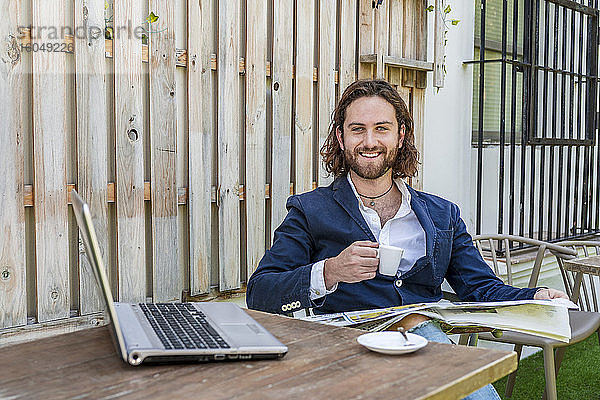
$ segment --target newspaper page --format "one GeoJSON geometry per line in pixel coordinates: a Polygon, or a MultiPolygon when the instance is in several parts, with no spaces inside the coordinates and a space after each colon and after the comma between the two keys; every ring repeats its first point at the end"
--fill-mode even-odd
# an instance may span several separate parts
{"type": "Polygon", "coordinates": [[[350,326],[373,331],[384,330],[409,314],[418,313],[440,321],[452,326],[465,327],[481,327],[513,331],[550,338],[565,342],[569,341],[571,334],[569,321],[568,308],[578,308],[575,304],[568,301],[532,300],[518,300],[516,301],[488,302],[464,302],[454,303],[446,301],[442,301],[435,303],[423,303],[376,309],[317,315],[300,318],[304,320],[338,326],[350,326]]]}

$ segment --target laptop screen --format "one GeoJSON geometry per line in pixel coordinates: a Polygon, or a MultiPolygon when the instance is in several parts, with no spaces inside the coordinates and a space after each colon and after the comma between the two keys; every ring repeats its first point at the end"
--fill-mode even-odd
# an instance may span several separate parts
{"type": "Polygon", "coordinates": [[[101,254],[88,205],[84,202],[75,190],[71,190],[71,197],[73,208],[88,260],[99,285],[104,299],[111,323],[113,337],[121,353],[121,357],[127,362],[127,356],[123,339],[113,303],[113,299],[101,254]]]}

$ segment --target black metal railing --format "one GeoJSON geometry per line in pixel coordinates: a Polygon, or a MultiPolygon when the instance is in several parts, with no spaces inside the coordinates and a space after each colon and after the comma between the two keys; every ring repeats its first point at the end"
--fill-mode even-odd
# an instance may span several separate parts
{"type": "Polygon", "coordinates": [[[600,232],[600,157],[598,135],[598,33],[599,13],[597,0],[476,0],[476,45],[479,49],[479,58],[465,62],[474,65],[474,79],[479,92],[475,93],[473,142],[477,147],[477,204],[476,233],[495,224],[498,232],[554,241],[580,237],[600,232]],[[495,201],[483,187],[483,182],[498,181],[497,222],[489,221],[489,213],[483,213],[484,207],[495,201]],[[497,168],[484,163],[484,153],[498,151],[497,168]]]}

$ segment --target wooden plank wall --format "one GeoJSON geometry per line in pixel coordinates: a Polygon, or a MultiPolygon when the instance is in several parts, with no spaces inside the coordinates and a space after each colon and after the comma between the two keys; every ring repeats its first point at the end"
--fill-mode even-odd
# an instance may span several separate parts
{"type": "MultiPolygon", "coordinates": [[[[44,51],[33,52],[33,131],[34,191],[37,288],[37,315],[40,322],[68,318],[70,313],[70,285],[68,240],[67,181],[67,134],[68,130],[66,105],[67,101],[67,54],[44,51]]],[[[34,0],[32,6],[33,25],[41,27],[53,26],[58,21],[65,21],[65,5],[59,2],[55,4],[42,0],[34,0]]],[[[32,41],[32,45],[53,44],[60,42],[56,39],[52,39],[49,30],[42,30],[32,41]]]]}
{"type": "Polygon", "coordinates": [[[374,45],[376,57],[375,70],[375,77],[381,79],[385,79],[386,68],[385,67],[384,57],[387,55],[387,51],[390,33],[387,28],[389,21],[388,21],[390,6],[390,2],[385,1],[375,9],[374,18],[374,45]]]}
{"type": "Polygon", "coordinates": [[[424,93],[423,73],[389,64],[388,58],[426,60],[426,14],[423,0],[389,0],[374,9],[372,0],[264,1],[200,1],[135,0],[105,4],[104,0],[76,0],[69,7],[40,0],[0,1],[7,13],[1,23],[0,106],[8,117],[0,119],[1,144],[7,155],[0,158],[0,229],[5,233],[0,244],[0,328],[14,328],[28,324],[89,323],[102,307],[89,266],[76,234],[76,226],[69,205],[69,190],[75,187],[91,207],[93,218],[116,298],[122,301],[176,301],[182,299],[208,300],[219,294],[243,291],[247,277],[254,271],[275,230],[286,215],[285,202],[291,193],[301,193],[331,182],[320,164],[319,149],[326,137],[335,102],[348,85],[358,77],[384,77],[396,85],[416,117],[418,144],[422,133],[424,93]],[[104,39],[102,35],[74,35],[72,30],[57,40],[17,26],[103,27],[106,19],[113,26],[113,39],[104,39]],[[52,41],[74,45],[75,52],[26,52],[21,46],[52,41]],[[33,113],[23,112],[26,102],[31,102],[33,113]],[[150,11],[159,19],[144,21],[150,11]]]}
{"type": "Polygon", "coordinates": [[[217,201],[219,209],[219,286],[221,290],[235,289],[240,287],[240,214],[239,195],[240,173],[240,135],[241,129],[240,100],[240,80],[239,69],[240,47],[239,29],[241,8],[239,0],[219,1],[218,74],[219,78],[218,91],[218,164],[219,180],[217,190],[217,201]]]}
{"type": "Polygon", "coordinates": [[[266,147],[266,74],[267,56],[265,43],[267,43],[267,12],[266,3],[262,0],[247,1],[246,14],[247,37],[246,42],[246,72],[245,77],[246,85],[246,146],[245,151],[246,159],[245,202],[246,216],[247,244],[247,276],[251,276],[265,251],[265,206],[266,165],[265,161],[266,147]]]}
{"type": "MultiPolygon", "coordinates": [[[[360,55],[367,54],[375,54],[375,43],[374,39],[375,31],[375,26],[374,21],[375,11],[372,6],[373,2],[369,2],[368,0],[358,0],[358,6],[359,10],[358,17],[358,35],[357,39],[358,47],[358,52],[360,55]]],[[[358,78],[363,79],[374,78],[373,65],[368,63],[359,63],[358,68],[358,78]]]]}
{"type": "MultiPolygon", "coordinates": [[[[426,0],[391,0],[389,4],[389,26],[403,27],[400,30],[389,29],[388,55],[407,59],[426,60],[427,54],[427,23],[426,0]]],[[[386,79],[396,87],[412,114],[414,122],[415,145],[419,149],[423,148],[424,107],[425,99],[426,76],[424,71],[418,71],[396,67],[387,66],[386,79]]],[[[417,177],[410,179],[409,184],[418,189],[422,189],[422,174],[423,160],[421,151],[421,162],[418,167],[417,177]]]]}
{"type": "MultiPolygon", "coordinates": [[[[335,60],[336,50],[336,25],[330,22],[336,20],[336,4],[335,0],[321,0],[319,12],[319,45],[318,78],[318,147],[316,150],[317,154],[328,135],[328,130],[332,113],[335,107],[335,78],[336,64],[335,60]]],[[[324,168],[324,163],[318,162],[318,181],[319,186],[327,186],[333,181],[333,177],[328,174],[324,168]]]]}
{"type": "Polygon", "coordinates": [[[129,32],[120,32],[120,27],[131,26],[132,21],[138,21],[143,12],[142,0],[132,0],[125,2],[115,2],[113,7],[115,32],[113,43],[114,65],[114,99],[116,147],[115,151],[116,165],[117,260],[118,276],[118,298],[125,302],[135,302],[144,301],[146,297],[146,277],[145,254],[146,248],[144,198],[144,148],[143,143],[148,137],[145,130],[143,107],[142,66],[142,48],[137,37],[129,32]]]}
{"type": "Polygon", "coordinates": [[[151,195],[152,231],[153,295],[154,301],[175,301],[181,297],[182,275],[178,265],[176,161],[176,112],[175,59],[176,55],[175,40],[175,2],[171,0],[150,0],[150,10],[160,18],[154,23],[149,24],[150,131],[151,195]]]}
{"type": "Polygon", "coordinates": [[[283,220],[286,214],[286,201],[290,193],[292,145],[292,109],[293,89],[292,85],[293,65],[293,46],[288,45],[293,42],[294,24],[290,23],[294,19],[293,2],[288,0],[274,0],[273,15],[273,26],[272,85],[272,160],[271,208],[272,212],[271,223],[271,232],[275,230],[283,220]]]}
{"type": "Polygon", "coordinates": [[[211,231],[211,207],[212,163],[206,161],[213,159],[213,122],[214,118],[212,97],[205,94],[214,92],[213,73],[211,69],[211,55],[214,51],[213,46],[213,0],[197,1],[188,1],[187,39],[188,51],[187,85],[188,101],[188,114],[189,189],[188,193],[190,274],[190,294],[197,295],[208,293],[210,289],[211,251],[212,238],[211,231]]]}
{"type": "Polygon", "coordinates": [[[22,7],[20,1],[2,0],[0,3],[1,9],[5,11],[5,23],[0,25],[0,40],[2,44],[0,51],[0,92],[0,100],[3,116],[0,120],[0,147],[3,151],[0,163],[0,226],[3,237],[0,246],[0,327],[25,325],[27,315],[25,249],[24,169],[23,119],[24,115],[20,99],[25,95],[23,58],[20,53],[17,28],[22,7]]]}
{"type": "Polygon", "coordinates": [[[339,53],[340,53],[338,65],[339,65],[338,72],[339,71],[338,98],[349,85],[357,79],[356,68],[358,63],[356,59],[357,17],[357,0],[341,0],[339,3],[339,53]]]}
{"type": "Polygon", "coordinates": [[[314,1],[296,0],[296,34],[295,41],[296,45],[295,64],[295,110],[294,123],[295,167],[295,193],[301,193],[312,190],[313,174],[313,96],[314,89],[313,80],[314,54],[314,1]]]}
{"type": "MultiPolygon", "coordinates": [[[[419,149],[423,149],[424,133],[425,103],[425,89],[427,85],[427,77],[425,71],[416,71],[415,75],[415,87],[413,90],[413,96],[411,105],[414,122],[414,126],[415,144],[419,149]]],[[[415,0],[414,7],[408,7],[413,10],[414,25],[416,29],[416,33],[415,37],[416,47],[415,55],[417,60],[427,60],[427,41],[417,39],[427,37],[427,27],[426,16],[427,0],[415,0]]],[[[423,185],[422,178],[423,158],[421,158],[421,162],[418,166],[418,173],[416,177],[410,181],[415,188],[422,189],[423,185]]]]}
{"type": "MultiPolygon", "coordinates": [[[[84,27],[87,33],[75,37],[75,46],[80,50],[75,53],[76,77],[77,136],[77,163],[78,167],[77,186],[79,194],[89,203],[100,249],[104,257],[108,256],[108,212],[107,175],[108,141],[106,85],[104,53],[105,47],[102,30],[94,32],[89,29],[104,26],[104,0],[76,0],[74,9],[75,25],[84,27]]],[[[85,315],[100,311],[104,308],[93,271],[85,254],[83,243],[79,245],[79,290],[81,315],[85,315]]],[[[107,272],[110,277],[110,268],[107,272]]]]}

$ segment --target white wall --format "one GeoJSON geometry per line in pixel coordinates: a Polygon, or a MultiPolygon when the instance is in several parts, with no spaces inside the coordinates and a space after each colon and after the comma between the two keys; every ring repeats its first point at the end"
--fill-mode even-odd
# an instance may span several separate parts
{"type": "MultiPolygon", "coordinates": [[[[423,180],[424,190],[441,196],[455,202],[461,208],[462,216],[470,231],[474,232],[476,210],[475,205],[476,188],[471,182],[472,166],[471,168],[472,95],[473,77],[472,66],[463,65],[463,61],[472,60],[474,49],[474,3],[470,1],[454,1],[452,5],[452,11],[448,18],[461,20],[455,27],[448,22],[448,28],[446,52],[446,67],[445,86],[438,91],[433,85],[432,74],[428,74],[428,83],[425,102],[424,150],[422,155],[423,167],[423,180]]],[[[429,13],[429,36],[428,60],[433,60],[433,13],[429,13]]]]}

